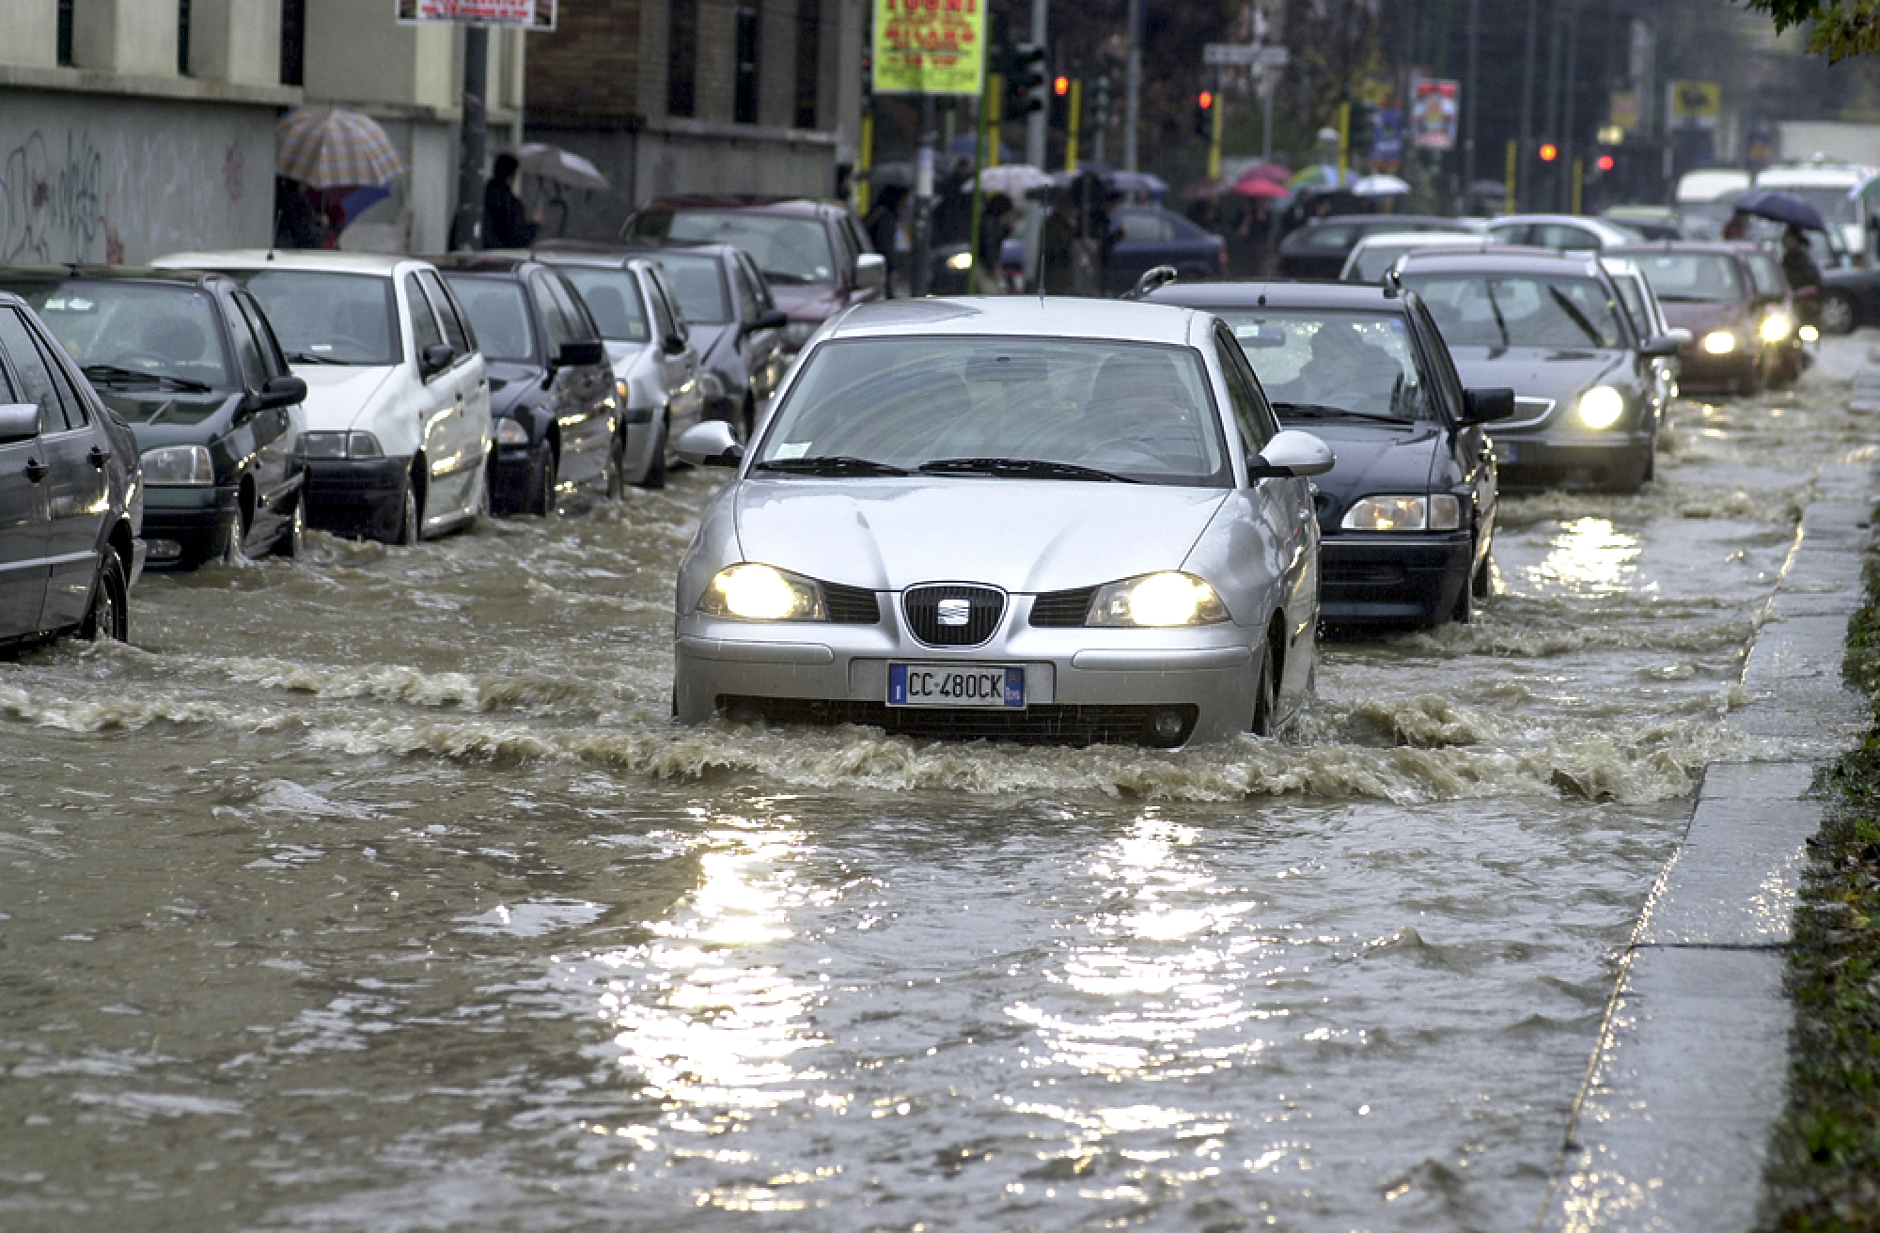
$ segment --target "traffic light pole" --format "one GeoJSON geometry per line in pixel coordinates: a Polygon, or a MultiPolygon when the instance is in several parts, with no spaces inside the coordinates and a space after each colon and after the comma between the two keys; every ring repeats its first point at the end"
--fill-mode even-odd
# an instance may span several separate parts
{"type": "MultiPolygon", "coordinates": [[[[1041,109],[1030,113],[1027,118],[1026,145],[1026,161],[1034,167],[1044,168],[1046,160],[1047,114],[1041,109]]],[[[1048,0],[1033,0],[1031,19],[1031,43],[1040,48],[1047,47],[1048,31],[1048,0]]]]}
{"type": "Polygon", "coordinates": [[[1140,119],[1140,99],[1142,80],[1142,59],[1141,46],[1146,30],[1144,0],[1129,0],[1129,33],[1125,75],[1125,106],[1123,168],[1132,173],[1138,171],[1138,131],[1140,119]]]}
{"type": "Polygon", "coordinates": [[[936,110],[934,96],[923,92],[920,104],[920,144],[917,150],[914,188],[912,296],[919,297],[928,294],[932,244],[932,228],[936,110]]]}

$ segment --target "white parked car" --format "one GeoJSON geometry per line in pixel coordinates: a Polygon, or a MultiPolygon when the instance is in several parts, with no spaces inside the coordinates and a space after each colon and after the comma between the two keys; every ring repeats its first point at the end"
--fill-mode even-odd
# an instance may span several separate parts
{"type": "Polygon", "coordinates": [[[404,544],[468,523],[487,506],[485,467],[491,436],[488,379],[473,331],[433,265],[408,257],[330,252],[246,250],[171,254],[152,264],[222,271],[244,282],[263,306],[293,370],[307,382],[306,431],[300,436],[310,525],[404,544]]]}
{"type": "Polygon", "coordinates": [[[1498,241],[1488,236],[1457,233],[1384,232],[1362,237],[1351,251],[1339,276],[1340,281],[1377,284],[1405,253],[1428,248],[1483,248],[1498,241]]]}

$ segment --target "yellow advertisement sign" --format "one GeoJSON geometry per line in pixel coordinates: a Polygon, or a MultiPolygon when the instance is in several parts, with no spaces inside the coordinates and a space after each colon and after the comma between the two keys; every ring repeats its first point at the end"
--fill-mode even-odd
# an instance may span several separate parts
{"type": "Polygon", "coordinates": [[[1669,83],[1669,115],[1674,124],[1713,123],[1722,115],[1721,84],[1716,82],[1683,80],[1669,83]]]}
{"type": "Polygon", "coordinates": [[[984,15],[985,0],[874,0],[873,90],[877,93],[914,93],[978,96],[982,90],[984,15]]]}

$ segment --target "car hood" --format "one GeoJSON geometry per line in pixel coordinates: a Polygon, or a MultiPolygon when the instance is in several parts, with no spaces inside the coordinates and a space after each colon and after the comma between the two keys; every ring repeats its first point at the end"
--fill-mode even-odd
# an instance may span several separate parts
{"type": "Polygon", "coordinates": [[[156,390],[122,390],[95,386],[101,399],[131,425],[141,450],[174,444],[207,443],[227,433],[245,396],[238,392],[223,391],[195,394],[156,390]]]}
{"type": "Polygon", "coordinates": [[[1740,302],[1661,301],[1667,323],[1674,328],[1689,329],[1698,343],[1707,332],[1744,323],[1749,315],[1747,306],[1740,302]]]}
{"type": "Polygon", "coordinates": [[[819,283],[795,284],[776,282],[770,285],[773,298],[778,308],[782,309],[791,320],[822,322],[846,306],[847,301],[835,285],[819,283]]]}
{"type": "Polygon", "coordinates": [[[505,360],[486,360],[486,370],[489,381],[489,394],[491,411],[494,416],[512,415],[521,403],[542,392],[545,371],[538,365],[505,360]]]}
{"type": "Polygon", "coordinates": [[[1332,531],[1350,504],[1359,497],[1392,493],[1424,494],[1429,488],[1435,456],[1447,437],[1442,427],[1429,421],[1399,428],[1355,421],[1297,420],[1282,418],[1282,426],[1312,433],[1331,447],[1337,459],[1333,470],[1313,480],[1322,495],[1317,502],[1323,529],[1332,531]]]}
{"type": "Polygon", "coordinates": [[[395,371],[391,366],[344,366],[321,364],[298,364],[291,366],[291,371],[306,380],[308,391],[304,405],[308,430],[348,430],[360,423],[395,371]]]}
{"type": "Polygon", "coordinates": [[[1626,353],[1617,351],[1520,347],[1512,348],[1454,347],[1452,353],[1462,384],[1470,388],[1512,387],[1518,396],[1563,400],[1597,384],[1624,368],[1626,353]]]}
{"type": "Polygon", "coordinates": [[[829,481],[805,478],[746,480],[735,495],[735,526],[742,557],[838,583],[886,591],[936,581],[983,582],[1020,594],[1074,588],[1181,566],[1227,494],[1217,489],[1073,481],[920,477],[829,481]]]}

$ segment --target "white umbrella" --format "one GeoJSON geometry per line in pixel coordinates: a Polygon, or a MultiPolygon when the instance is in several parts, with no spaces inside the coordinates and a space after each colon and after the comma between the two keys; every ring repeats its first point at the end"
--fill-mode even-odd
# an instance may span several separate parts
{"type": "Polygon", "coordinates": [[[1405,181],[1397,177],[1386,174],[1372,174],[1360,178],[1353,183],[1350,191],[1355,195],[1361,197],[1381,197],[1405,195],[1411,192],[1411,186],[1405,181]]]}
{"type": "Polygon", "coordinates": [[[521,170],[540,179],[576,188],[606,190],[611,184],[591,161],[555,145],[543,143],[527,143],[514,148],[513,152],[521,170]]]}
{"type": "MultiPolygon", "coordinates": [[[[983,169],[979,177],[986,193],[1003,193],[1013,197],[1023,196],[1035,189],[1052,187],[1054,181],[1050,174],[1032,165],[1019,163],[1000,165],[983,169]]],[[[974,183],[969,181],[966,186],[967,191],[974,191],[974,183]]]]}

